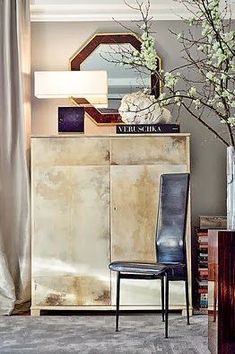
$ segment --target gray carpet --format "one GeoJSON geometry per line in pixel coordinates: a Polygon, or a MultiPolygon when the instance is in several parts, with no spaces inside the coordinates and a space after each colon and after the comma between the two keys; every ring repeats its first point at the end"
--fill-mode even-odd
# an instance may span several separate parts
{"type": "Polygon", "coordinates": [[[0,353],[22,353],[53,353],[57,354],[61,353],[104,354],[127,353],[135,353],[148,354],[152,353],[173,354],[208,354],[207,343],[207,316],[193,316],[191,319],[191,325],[187,327],[185,319],[178,315],[171,315],[169,322],[169,339],[164,339],[164,327],[160,315],[150,314],[146,315],[129,315],[121,316],[120,321],[120,333],[115,333],[114,328],[115,324],[115,320],[114,316],[54,316],[29,317],[18,316],[6,317],[0,317],[0,353]]]}

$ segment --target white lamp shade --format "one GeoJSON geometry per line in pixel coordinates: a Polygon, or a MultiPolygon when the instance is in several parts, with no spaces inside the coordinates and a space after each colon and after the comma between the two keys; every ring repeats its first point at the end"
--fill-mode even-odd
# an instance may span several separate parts
{"type": "Polygon", "coordinates": [[[103,107],[107,107],[108,96],[108,86],[107,71],[38,71],[34,73],[34,93],[37,98],[68,98],[72,97],[77,98],[82,98],[86,99],[90,103],[95,106],[103,107]]]}

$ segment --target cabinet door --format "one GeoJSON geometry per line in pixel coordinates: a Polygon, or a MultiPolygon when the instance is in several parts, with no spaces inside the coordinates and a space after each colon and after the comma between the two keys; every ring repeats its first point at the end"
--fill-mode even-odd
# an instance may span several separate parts
{"type": "Polygon", "coordinates": [[[57,161],[53,167],[53,162],[48,166],[44,158],[43,165],[34,155],[35,165],[32,184],[33,196],[33,221],[32,264],[33,286],[33,305],[37,306],[78,305],[110,305],[110,273],[108,267],[110,259],[109,220],[109,165],[77,166],[66,166],[57,161]]]}
{"type": "MultiPolygon", "coordinates": [[[[137,261],[152,262],[156,261],[155,246],[155,233],[157,218],[160,176],[162,173],[177,172],[182,172],[186,170],[186,165],[120,165],[111,167],[111,260],[137,261]]],[[[150,281],[142,280],[122,280],[121,289],[121,305],[160,305],[160,280],[155,280],[150,281]]],[[[184,289],[181,282],[175,282],[171,287],[170,295],[172,300],[171,304],[184,304],[184,289]]],[[[112,275],[112,304],[115,304],[115,275],[112,275]]]]}

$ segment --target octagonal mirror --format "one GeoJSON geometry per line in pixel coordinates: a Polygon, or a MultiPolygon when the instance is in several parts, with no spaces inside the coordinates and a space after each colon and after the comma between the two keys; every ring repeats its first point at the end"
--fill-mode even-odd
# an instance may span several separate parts
{"type": "MultiPolygon", "coordinates": [[[[158,97],[160,90],[159,84],[154,81],[154,77],[151,77],[148,72],[133,69],[127,66],[122,66],[119,64],[121,60],[120,47],[122,51],[127,51],[140,50],[141,41],[137,36],[132,33],[128,34],[97,34],[81,49],[71,58],[71,70],[106,70],[108,73],[108,108],[98,109],[94,107],[85,100],[77,98],[73,99],[76,104],[84,106],[87,113],[96,124],[116,124],[121,122],[121,118],[118,112],[122,97],[126,94],[138,91],[144,89],[144,88],[149,89],[158,97]]],[[[160,68],[160,59],[158,56],[156,59],[158,67],[160,68]]]]}

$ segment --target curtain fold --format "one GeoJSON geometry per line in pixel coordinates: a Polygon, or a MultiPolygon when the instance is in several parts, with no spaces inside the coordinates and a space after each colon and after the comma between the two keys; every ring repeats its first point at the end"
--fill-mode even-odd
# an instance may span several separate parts
{"type": "Polygon", "coordinates": [[[31,91],[30,87],[31,77],[30,71],[31,67],[30,60],[31,56],[30,47],[30,17],[29,0],[0,0],[0,314],[11,314],[14,309],[22,307],[30,300],[30,199],[29,176],[29,163],[30,113],[31,91]]]}

